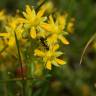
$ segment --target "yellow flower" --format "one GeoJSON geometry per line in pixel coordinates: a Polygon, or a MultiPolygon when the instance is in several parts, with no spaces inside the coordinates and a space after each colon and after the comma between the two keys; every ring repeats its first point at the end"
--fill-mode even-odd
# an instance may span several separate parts
{"type": "Polygon", "coordinates": [[[15,43],[15,39],[10,33],[4,32],[6,33],[0,33],[0,37],[3,37],[8,41],[6,42],[9,46],[13,46],[15,43]],[[9,40],[7,40],[7,39],[8,39],[9,40]]]}
{"type": "Polygon", "coordinates": [[[47,40],[48,44],[56,43],[58,38],[60,41],[61,39],[61,42],[65,44],[69,44],[69,41],[62,35],[68,34],[64,31],[66,24],[66,22],[67,14],[66,14],[62,16],[59,15],[56,19],[56,21],[54,21],[52,15],[49,16],[49,20],[48,23],[45,23],[41,24],[41,27],[47,31],[52,35],[48,37],[47,40]]]}
{"type": "Polygon", "coordinates": [[[31,27],[30,34],[33,39],[37,38],[36,37],[36,31],[35,27],[31,27]]]}
{"type": "MultiPolygon", "coordinates": [[[[53,2],[51,1],[47,1],[45,4],[40,7],[40,8],[45,9],[46,8],[47,13],[51,13],[55,11],[55,7],[54,9],[53,2]]],[[[44,3],[44,0],[43,1],[44,3]]]]}
{"type": "Polygon", "coordinates": [[[37,28],[38,32],[39,31],[37,35],[39,37],[41,37],[46,38],[49,34],[49,32],[48,32],[39,26],[37,28]]]}
{"type": "Polygon", "coordinates": [[[33,55],[37,56],[42,57],[45,64],[45,67],[50,70],[52,69],[52,64],[56,66],[62,65],[67,63],[65,62],[67,61],[64,61],[58,58],[61,54],[62,56],[62,52],[56,51],[57,49],[58,51],[59,45],[57,44],[53,45],[49,48],[50,49],[46,51],[42,51],[38,49],[35,50],[35,54],[33,55]]]}
{"type": "Polygon", "coordinates": [[[75,19],[73,18],[72,17],[71,21],[68,22],[67,27],[67,32],[72,33],[73,33],[74,29],[74,25],[75,19]]]}
{"type": "Polygon", "coordinates": [[[0,37],[0,50],[1,52],[4,47],[4,43],[2,39],[0,37]]]}
{"type": "Polygon", "coordinates": [[[3,10],[1,11],[0,12],[0,20],[4,20],[6,17],[4,13],[6,11],[3,10]]]}
{"type": "Polygon", "coordinates": [[[15,46],[15,36],[14,36],[14,32],[16,32],[17,35],[17,38],[20,40],[22,38],[22,32],[23,32],[22,24],[19,24],[19,22],[18,22],[19,20],[18,18],[13,18],[13,17],[10,17],[10,19],[7,26],[5,26],[7,32],[2,32],[2,33],[0,33],[0,37],[4,37],[6,39],[7,39],[6,42],[11,47],[15,46]],[[19,25],[18,24],[19,24],[19,25]]]}
{"type": "Polygon", "coordinates": [[[45,55],[44,52],[41,51],[37,49],[36,48],[35,53],[34,55],[42,57],[45,55]]]}
{"type": "Polygon", "coordinates": [[[45,20],[46,17],[42,17],[46,9],[47,8],[40,9],[37,13],[37,15],[33,7],[32,10],[28,4],[26,7],[26,12],[23,12],[24,18],[25,16],[25,20],[24,23],[26,27],[27,25],[30,29],[30,34],[33,39],[35,39],[37,34],[36,31],[37,28],[40,24],[41,23],[45,20]]]}

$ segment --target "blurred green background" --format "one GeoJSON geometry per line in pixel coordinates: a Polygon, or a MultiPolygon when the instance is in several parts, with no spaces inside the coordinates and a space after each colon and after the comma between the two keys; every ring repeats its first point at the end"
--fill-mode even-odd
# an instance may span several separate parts
{"type": "MultiPolygon", "coordinates": [[[[83,61],[81,65],[80,64],[80,58],[84,49],[85,46],[88,41],[96,32],[96,1],[94,0],[52,0],[52,1],[59,12],[60,11],[66,11],[68,12],[70,17],[74,17],[76,21],[75,22],[75,28],[74,33],[69,35],[68,38],[70,42],[70,45],[68,46],[62,46],[62,48],[68,58],[68,64],[66,65],[61,69],[56,68],[47,74],[46,79],[48,80],[33,80],[32,87],[32,94],[30,95],[30,92],[28,96],[92,96],[96,96],[96,53],[96,46],[95,48],[93,47],[95,42],[95,40],[89,45],[85,54],[83,58],[83,61]]],[[[12,14],[16,12],[16,9],[24,10],[26,4],[29,4],[35,6],[37,5],[38,0],[0,0],[0,9],[6,9],[8,13],[12,14]]],[[[19,87],[15,88],[15,82],[7,82],[7,91],[9,91],[9,94],[7,95],[2,95],[4,94],[3,87],[5,83],[0,81],[0,96],[19,96],[17,91],[15,90],[19,87]]],[[[16,84],[20,85],[20,82],[16,82],[16,84]]],[[[1,75],[0,73],[0,78],[3,77],[2,73],[1,75]]],[[[30,79],[29,82],[31,82],[30,79]]],[[[49,0],[45,0],[47,1],[49,0]]]]}

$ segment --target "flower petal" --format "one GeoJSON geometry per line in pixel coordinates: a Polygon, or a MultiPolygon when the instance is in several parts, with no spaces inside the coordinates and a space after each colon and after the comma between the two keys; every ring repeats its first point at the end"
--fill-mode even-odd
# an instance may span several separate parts
{"type": "Polygon", "coordinates": [[[11,48],[12,47],[14,46],[16,42],[15,41],[15,37],[10,37],[9,42],[8,40],[8,44],[11,48]]]}
{"type": "Polygon", "coordinates": [[[67,30],[69,33],[73,33],[74,29],[74,24],[71,20],[71,22],[69,22],[67,26],[67,30]]]}
{"type": "Polygon", "coordinates": [[[56,43],[53,47],[53,51],[56,51],[59,47],[58,43],[57,45],[56,43]]]}
{"type": "Polygon", "coordinates": [[[49,20],[49,23],[54,25],[54,21],[52,15],[50,15],[49,18],[50,22],[49,20]]]}
{"type": "Polygon", "coordinates": [[[45,9],[42,9],[38,11],[37,16],[37,17],[41,18],[39,17],[42,17],[45,11],[45,9]]]}
{"type": "Polygon", "coordinates": [[[65,28],[66,24],[66,22],[68,14],[67,13],[64,15],[58,16],[58,20],[57,18],[59,25],[60,23],[60,28],[63,30],[65,28]]]}
{"type": "Polygon", "coordinates": [[[32,12],[30,6],[28,5],[26,5],[26,10],[27,14],[30,14],[32,12]]]}
{"type": "Polygon", "coordinates": [[[7,33],[0,33],[0,36],[3,37],[8,37],[10,35],[7,33]]]}
{"type": "Polygon", "coordinates": [[[66,64],[66,61],[64,61],[60,59],[56,58],[55,61],[58,62],[56,63],[61,65],[66,64]]]}
{"type": "Polygon", "coordinates": [[[47,61],[46,68],[50,70],[52,69],[51,61],[47,61]]]}
{"type": "Polygon", "coordinates": [[[59,38],[62,42],[64,44],[68,45],[69,43],[69,42],[65,37],[61,36],[59,36],[59,38]]]}
{"type": "Polygon", "coordinates": [[[36,30],[33,26],[30,31],[30,34],[33,39],[37,38],[36,37],[36,30]]]}
{"type": "Polygon", "coordinates": [[[37,49],[33,52],[35,52],[34,55],[39,56],[44,56],[44,52],[40,50],[37,49]]]}
{"type": "Polygon", "coordinates": [[[51,28],[50,24],[44,23],[40,25],[41,27],[47,31],[51,32],[52,30],[52,26],[51,28]]]}
{"type": "Polygon", "coordinates": [[[57,42],[57,34],[53,34],[53,35],[47,38],[47,41],[49,45],[51,45],[57,42]]]}

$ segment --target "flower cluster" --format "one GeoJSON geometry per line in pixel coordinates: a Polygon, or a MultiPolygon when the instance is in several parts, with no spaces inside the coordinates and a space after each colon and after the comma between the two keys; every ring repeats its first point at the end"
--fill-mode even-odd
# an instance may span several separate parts
{"type": "MultiPolygon", "coordinates": [[[[15,33],[20,44],[21,43],[25,41],[27,41],[24,43],[28,43],[27,39],[31,38],[32,42],[36,41],[38,42],[41,40],[40,44],[41,43],[43,44],[42,47],[39,46],[34,49],[30,49],[34,51],[34,58],[41,58],[42,64],[43,62],[44,67],[50,70],[52,69],[52,65],[58,66],[61,65],[66,64],[66,61],[61,59],[60,60],[60,56],[64,53],[60,51],[59,50],[60,42],[62,42],[62,44],[68,45],[69,43],[69,42],[65,37],[65,35],[68,35],[69,33],[65,31],[67,30],[72,31],[73,25],[73,23],[72,22],[67,22],[68,13],[61,14],[56,12],[53,13],[55,14],[51,14],[50,8],[53,8],[53,7],[52,3],[47,3],[43,5],[39,8],[39,11],[35,10],[34,7],[32,7],[28,5],[26,5],[26,8],[24,12],[22,12],[22,15],[16,14],[16,16],[6,15],[5,16],[4,11],[1,11],[0,14],[0,21],[5,21],[5,27],[3,32],[0,32],[0,50],[4,48],[5,44],[8,48],[13,48],[16,46],[16,42],[15,33]],[[49,15],[48,13],[49,11],[49,15]],[[66,24],[68,23],[68,25],[66,24]],[[51,4],[51,7],[50,6],[51,4]]],[[[38,62],[38,64],[40,59],[36,59],[39,60],[35,62],[38,62]]]]}

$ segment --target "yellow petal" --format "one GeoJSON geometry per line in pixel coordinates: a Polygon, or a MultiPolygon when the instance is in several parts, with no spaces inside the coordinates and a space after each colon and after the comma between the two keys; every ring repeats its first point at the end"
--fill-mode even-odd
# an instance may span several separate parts
{"type": "Polygon", "coordinates": [[[49,23],[54,25],[54,21],[52,15],[50,15],[49,18],[50,22],[49,20],[49,23]]]}
{"type": "Polygon", "coordinates": [[[15,31],[18,37],[18,39],[21,39],[22,37],[22,32],[24,31],[22,27],[20,26],[18,26],[18,27],[15,31]]]}
{"type": "Polygon", "coordinates": [[[0,11],[0,18],[3,14],[4,16],[4,10],[0,11]]]}
{"type": "Polygon", "coordinates": [[[32,15],[32,18],[30,19],[35,18],[36,14],[35,10],[33,8],[32,11],[30,15],[32,15]]]}
{"type": "MultiPolygon", "coordinates": [[[[46,13],[52,13],[53,11],[53,7],[54,7],[52,2],[50,1],[47,2],[40,7],[40,9],[44,9],[48,12],[46,13]]],[[[45,0],[40,0],[43,1],[45,0]]]]}
{"type": "Polygon", "coordinates": [[[66,22],[68,16],[67,12],[65,15],[58,16],[58,20],[57,18],[59,24],[60,24],[61,29],[63,30],[65,28],[66,22]]]}
{"type": "Polygon", "coordinates": [[[73,33],[74,29],[74,23],[73,22],[69,22],[67,26],[67,30],[69,33],[73,33]]]}
{"type": "Polygon", "coordinates": [[[26,20],[22,18],[18,17],[17,22],[20,22],[18,23],[23,24],[26,20]]]}
{"type": "Polygon", "coordinates": [[[0,33],[0,36],[4,37],[8,37],[10,35],[7,33],[0,33]]]}
{"type": "Polygon", "coordinates": [[[54,34],[53,35],[47,38],[47,41],[49,45],[53,44],[57,42],[57,36],[58,35],[54,34]]]}
{"type": "Polygon", "coordinates": [[[30,17],[25,13],[27,12],[22,12],[24,17],[27,19],[30,17]]]}
{"type": "Polygon", "coordinates": [[[33,39],[37,38],[36,37],[36,30],[33,26],[30,31],[30,34],[33,39]]]}
{"type": "Polygon", "coordinates": [[[61,36],[59,36],[59,38],[62,42],[64,44],[68,45],[69,43],[69,42],[65,37],[61,36]]]}
{"type": "Polygon", "coordinates": [[[41,18],[39,17],[42,17],[45,11],[45,9],[42,9],[38,11],[37,16],[37,17],[41,18]]]}
{"type": "Polygon", "coordinates": [[[47,31],[50,31],[48,32],[52,31],[52,26],[51,28],[50,24],[44,23],[41,25],[40,26],[47,31]]]}
{"type": "Polygon", "coordinates": [[[0,39],[0,51],[4,48],[4,44],[3,40],[0,39]]]}
{"type": "Polygon", "coordinates": [[[34,51],[34,55],[37,56],[44,56],[44,52],[40,50],[37,49],[34,51]]]}
{"type": "Polygon", "coordinates": [[[56,51],[59,47],[58,43],[57,45],[56,43],[53,47],[53,51],[56,51]]]}
{"type": "Polygon", "coordinates": [[[52,69],[51,61],[47,61],[46,68],[50,70],[52,69]]]}
{"type": "Polygon", "coordinates": [[[15,30],[16,27],[18,22],[17,23],[17,19],[15,20],[14,20],[11,22],[9,24],[12,29],[15,30]]]}
{"type": "Polygon", "coordinates": [[[5,11],[3,10],[1,11],[0,12],[0,20],[4,20],[5,18],[5,13],[4,15],[5,11]]]}
{"type": "Polygon", "coordinates": [[[64,61],[60,59],[56,58],[56,60],[54,61],[58,62],[56,63],[61,65],[66,64],[66,61],[64,61]]]}
{"type": "Polygon", "coordinates": [[[15,37],[10,37],[8,44],[11,48],[12,47],[15,45],[15,37]]]}
{"type": "Polygon", "coordinates": [[[26,10],[27,14],[30,14],[31,13],[31,9],[29,5],[26,5],[26,10]]]}
{"type": "Polygon", "coordinates": [[[26,12],[23,12],[24,17],[28,19],[33,19],[36,15],[35,10],[30,8],[30,6],[28,5],[26,5],[26,12]]]}

